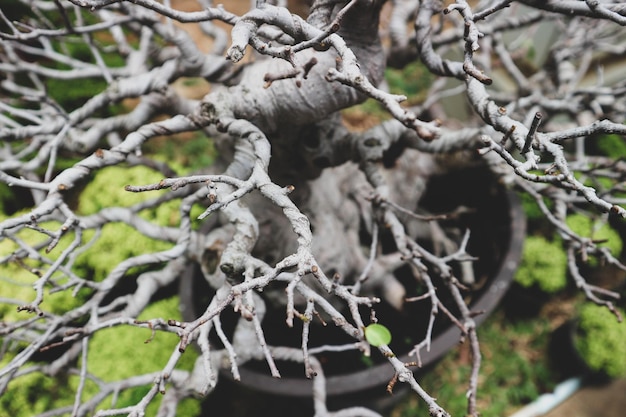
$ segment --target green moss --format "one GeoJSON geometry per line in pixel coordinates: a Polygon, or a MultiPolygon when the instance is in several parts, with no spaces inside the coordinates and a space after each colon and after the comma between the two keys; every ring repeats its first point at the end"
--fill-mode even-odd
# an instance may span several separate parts
{"type": "MultiPolygon", "coordinates": [[[[101,229],[100,234],[89,249],[81,254],[77,259],[75,268],[82,276],[97,280],[103,279],[117,265],[126,259],[143,254],[166,250],[174,245],[171,243],[153,239],[144,235],[132,227],[124,223],[108,223],[101,229]]],[[[161,191],[141,193],[133,193],[125,191],[124,187],[129,184],[140,185],[156,183],[164,177],[158,172],[144,166],[126,167],[116,166],[106,168],[98,172],[82,192],[78,201],[78,213],[85,215],[94,214],[107,207],[128,207],[159,196],[168,191],[161,191]]],[[[153,209],[143,210],[140,214],[143,218],[155,224],[163,226],[175,227],[180,223],[180,217],[178,209],[180,201],[169,201],[153,209]]],[[[85,242],[90,241],[95,236],[95,231],[87,231],[84,235],[85,242]]]]}
{"type": "Polygon", "coordinates": [[[181,162],[189,171],[193,171],[207,167],[212,165],[217,155],[217,152],[212,141],[207,139],[202,133],[198,133],[192,140],[185,141],[182,147],[182,153],[181,162]]]}
{"type": "Polygon", "coordinates": [[[116,206],[127,207],[158,196],[167,191],[158,191],[142,193],[133,193],[125,191],[124,187],[127,185],[143,185],[153,183],[160,181],[163,177],[160,173],[147,167],[143,166],[125,167],[127,166],[113,166],[102,169],[97,173],[81,193],[79,200],[78,212],[83,215],[95,214],[103,208],[116,206]]]}
{"type": "MultiPolygon", "coordinates": [[[[90,373],[106,381],[114,381],[132,376],[159,371],[164,367],[179,341],[177,335],[158,331],[149,344],[144,342],[151,337],[151,330],[127,326],[119,326],[97,332],[90,340],[88,355],[88,369],[90,373]]],[[[14,379],[9,385],[7,392],[0,397],[0,416],[29,417],[53,409],[73,405],[79,381],[78,376],[60,374],[52,378],[39,373],[32,373],[14,379]]],[[[142,319],[159,318],[181,320],[181,315],[178,309],[179,301],[177,296],[150,304],[138,318],[142,319]]],[[[98,409],[136,405],[150,389],[148,385],[121,391],[114,403],[112,395],[101,402],[98,409]]],[[[201,407],[197,399],[186,399],[179,404],[177,415],[192,416],[200,415],[201,407]]],[[[193,349],[188,349],[177,364],[177,369],[192,370],[198,355],[193,349]]],[[[88,380],[83,393],[83,401],[87,400],[98,392],[98,387],[88,380]]],[[[146,416],[155,416],[162,397],[157,396],[147,409],[146,416]]],[[[15,356],[14,351],[4,354],[0,364],[5,365],[15,356]]]]}
{"type": "Polygon", "coordinates": [[[48,377],[39,373],[31,373],[14,379],[9,383],[7,391],[0,398],[0,415],[4,416],[19,417],[31,417],[52,409],[72,405],[74,401],[74,397],[79,378],[75,376],[63,377],[65,376],[48,377]]]}
{"type": "MultiPolygon", "coordinates": [[[[103,169],[96,174],[80,195],[78,206],[78,212],[83,215],[88,215],[96,213],[105,207],[129,207],[145,201],[153,199],[166,194],[169,190],[164,190],[135,193],[125,191],[125,185],[144,185],[156,183],[163,179],[163,175],[159,172],[144,166],[127,167],[123,166],[114,166],[103,169]]],[[[156,208],[143,210],[141,213],[142,217],[159,225],[174,227],[180,223],[179,209],[181,200],[172,200],[167,202],[159,204],[156,208]]],[[[210,142],[205,141],[205,144],[185,145],[190,147],[189,153],[201,153],[207,149],[208,158],[205,162],[212,161],[210,142]]],[[[180,163],[169,164],[180,170],[186,170],[180,163]]]]}
{"type": "Polygon", "coordinates": [[[552,242],[542,237],[536,236],[528,236],[525,240],[521,264],[515,276],[515,281],[522,286],[527,288],[535,286],[545,292],[553,293],[565,288],[567,281],[567,260],[566,255],[559,242],[552,242]]]}
{"type": "Polygon", "coordinates": [[[146,143],[144,147],[147,153],[152,153],[155,159],[165,162],[174,170],[181,175],[187,175],[204,168],[211,166],[217,156],[217,150],[215,149],[214,142],[203,133],[204,132],[188,132],[170,136],[157,138],[146,143]]]}
{"type": "Polygon", "coordinates": [[[201,404],[198,400],[191,398],[186,398],[180,402],[177,408],[177,415],[193,417],[194,416],[201,416],[201,404]]]}
{"type": "Polygon", "coordinates": [[[618,159],[626,157],[626,139],[622,136],[614,134],[608,134],[602,136],[598,138],[597,142],[597,146],[600,151],[604,154],[612,158],[618,159]]]}
{"type": "MultiPolygon", "coordinates": [[[[113,407],[123,407],[132,406],[138,404],[149,391],[151,386],[143,386],[125,390],[119,393],[115,399],[111,396],[107,397],[101,404],[98,410],[113,407]]],[[[201,403],[197,399],[191,398],[186,398],[178,404],[176,416],[192,417],[201,415],[201,403]]],[[[156,416],[162,399],[162,395],[158,395],[146,407],[145,417],[151,417],[156,416]]]]}
{"type": "Polygon", "coordinates": [[[58,102],[64,109],[71,110],[78,108],[95,95],[103,91],[107,86],[106,80],[85,78],[71,82],[59,79],[51,79],[47,80],[46,85],[47,91],[51,98],[58,102]]]}
{"type": "MultiPolygon", "coordinates": [[[[148,329],[139,328],[132,326],[118,326],[113,328],[101,330],[91,338],[89,346],[88,368],[91,373],[106,381],[112,381],[153,372],[160,371],[167,363],[172,354],[177,348],[180,339],[177,335],[167,332],[157,331],[153,339],[146,343],[152,336],[152,332],[148,329]]],[[[139,316],[138,320],[146,320],[155,318],[182,320],[179,308],[180,299],[176,296],[150,304],[139,316]]],[[[114,406],[123,407],[136,404],[149,390],[150,386],[144,386],[123,391],[114,406]]],[[[175,368],[192,371],[197,355],[193,349],[187,349],[175,368]]],[[[184,414],[179,406],[180,415],[187,415],[191,416],[199,414],[200,406],[196,400],[189,400],[180,405],[186,410],[184,414]]],[[[157,397],[148,409],[147,415],[155,415],[161,398],[157,397]]],[[[109,407],[111,402],[104,400],[102,407],[109,407]]]]}
{"type": "Polygon", "coordinates": [[[406,95],[410,104],[415,104],[424,100],[426,94],[433,80],[433,76],[420,61],[415,61],[400,69],[387,68],[385,71],[385,78],[389,85],[390,92],[394,94],[406,95]]]}
{"type": "MultiPolygon", "coordinates": [[[[2,297],[18,301],[22,305],[28,304],[35,300],[36,293],[32,286],[39,278],[28,271],[13,263],[4,264],[0,276],[0,285],[2,289],[2,297]]],[[[86,299],[89,294],[89,289],[80,290],[76,297],[69,291],[54,292],[50,286],[45,286],[43,301],[39,306],[43,311],[61,315],[81,305],[86,299]]],[[[13,322],[30,318],[33,314],[26,312],[17,312],[17,304],[0,303],[0,317],[3,322],[13,322]]],[[[65,279],[56,279],[57,283],[61,284],[65,283],[65,279]]]]}
{"type": "MultiPolygon", "coordinates": [[[[559,377],[551,373],[549,361],[545,353],[548,347],[551,331],[547,321],[531,320],[507,321],[502,310],[496,312],[478,329],[481,351],[483,358],[479,380],[477,404],[481,417],[497,417],[511,415],[516,409],[546,392],[552,391],[559,377]]],[[[438,402],[453,416],[465,416],[467,412],[467,400],[466,395],[471,369],[467,341],[456,349],[450,352],[432,368],[418,378],[421,385],[427,392],[436,394],[438,402]]],[[[415,396],[411,396],[390,414],[394,417],[410,417],[428,415],[427,405],[415,396]]]]}
{"type": "Polygon", "coordinates": [[[349,125],[358,127],[358,129],[366,129],[372,126],[390,118],[388,111],[384,107],[381,103],[373,99],[368,99],[362,103],[340,111],[345,121],[346,119],[349,125]]]}
{"type": "Polygon", "coordinates": [[[537,204],[534,198],[527,193],[521,193],[519,194],[523,209],[526,215],[529,220],[535,220],[543,218],[543,213],[537,204]]]}
{"type": "MultiPolygon", "coordinates": [[[[523,209],[526,215],[528,220],[535,223],[540,222],[545,222],[545,215],[541,210],[535,199],[529,194],[524,192],[518,194],[521,201],[523,209]]],[[[544,198],[544,202],[549,209],[551,209],[553,205],[552,201],[550,199],[544,198]]]]}
{"type": "Polygon", "coordinates": [[[11,201],[14,197],[13,193],[10,187],[4,183],[0,183],[0,214],[5,212],[12,202],[11,201]]]}
{"type": "MultiPolygon", "coordinates": [[[[401,69],[397,69],[389,68],[385,69],[385,78],[388,84],[391,93],[406,96],[408,100],[402,105],[414,105],[423,101],[428,90],[432,82],[432,76],[420,62],[414,62],[401,69]]],[[[349,125],[360,130],[369,128],[380,122],[390,118],[388,111],[381,103],[373,99],[369,99],[358,105],[342,110],[342,115],[349,125]]]]}
{"type": "MultiPolygon", "coordinates": [[[[573,232],[583,237],[586,237],[598,242],[598,245],[608,248],[612,255],[618,257],[622,253],[623,243],[618,232],[613,229],[606,223],[589,218],[580,214],[567,216],[566,223],[573,232]]],[[[592,266],[597,264],[597,260],[593,258],[589,260],[592,266]]]]}
{"type": "MultiPolygon", "coordinates": [[[[166,242],[155,240],[145,236],[132,227],[123,223],[109,223],[102,228],[101,233],[89,249],[78,256],[74,269],[83,278],[101,281],[121,262],[135,256],[169,249],[173,244],[166,242]]],[[[85,234],[85,239],[89,239],[94,236],[94,232],[90,231],[85,234]]]]}
{"type": "MultiPolygon", "coordinates": [[[[0,286],[3,297],[19,301],[22,305],[30,303],[37,297],[33,286],[40,277],[32,271],[38,271],[43,275],[48,269],[50,265],[29,257],[23,259],[19,262],[10,260],[4,263],[0,269],[0,286]]],[[[44,297],[40,307],[44,311],[56,314],[62,314],[82,304],[89,293],[89,289],[82,289],[75,298],[70,291],[54,292],[54,288],[51,284],[44,287],[44,297]]],[[[15,233],[15,237],[32,247],[41,247],[40,252],[52,261],[57,260],[60,255],[71,243],[75,237],[72,232],[61,238],[56,248],[49,253],[45,253],[46,243],[50,241],[48,236],[36,230],[26,228],[15,233]]],[[[21,320],[28,318],[30,313],[22,312],[18,313],[15,304],[0,303],[0,317],[6,322],[21,320]]],[[[20,249],[19,245],[10,239],[1,239],[0,244],[0,258],[7,258],[20,249]]],[[[68,282],[67,277],[60,272],[52,274],[51,281],[56,285],[62,285],[68,282]]],[[[39,223],[41,228],[51,231],[56,231],[61,227],[61,223],[53,221],[39,223]]],[[[0,213],[0,221],[7,217],[0,213]]],[[[15,215],[19,215],[25,212],[20,212],[15,215]]]]}
{"type": "MultiPolygon", "coordinates": [[[[81,78],[72,80],[49,78],[45,80],[48,95],[60,104],[64,109],[69,110],[77,108],[81,106],[87,101],[107,88],[108,84],[104,78],[100,77],[93,77],[89,78],[81,78]]],[[[95,63],[95,58],[88,44],[81,42],[69,42],[53,42],[52,45],[55,50],[64,55],[69,56],[79,61],[87,63],[95,63]]],[[[104,52],[101,48],[100,55],[104,62],[109,67],[120,67],[124,65],[124,59],[117,53],[110,53],[104,52]]],[[[93,14],[86,11],[81,11],[82,17],[87,22],[97,23],[97,21],[93,14]]],[[[67,70],[71,68],[65,63],[53,62],[51,68],[62,70],[67,70]]],[[[63,25],[62,20],[60,15],[56,15],[52,18],[57,20],[60,25],[63,25]]]]}
{"type": "MultiPolygon", "coordinates": [[[[596,371],[604,373],[611,377],[619,377],[626,376],[626,323],[619,323],[616,318],[607,308],[588,303],[581,308],[579,317],[578,332],[576,343],[576,347],[590,368],[596,371]]],[[[624,311],[619,312],[624,316],[624,311]]]]}
{"type": "MultiPolygon", "coordinates": [[[[157,331],[154,338],[149,343],[145,343],[153,333],[148,329],[131,326],[118,326],[97,332],[90,340],[90,353],[88,363],[89,370],[96,376],[106,381],[111,381],[157,371],[164,367],[172,353],[176,349],[180,339],[177,335],[167,332],[157,331]]],[[[150,304],[137,319],[142,320],[157,318],[183,320],[178,309],[179,303],[179,297],[173,297],[150,304]]],[[[195,360],[193,349],[189,349],[183,356],[177,368],[191,370],[195,360]]]]}

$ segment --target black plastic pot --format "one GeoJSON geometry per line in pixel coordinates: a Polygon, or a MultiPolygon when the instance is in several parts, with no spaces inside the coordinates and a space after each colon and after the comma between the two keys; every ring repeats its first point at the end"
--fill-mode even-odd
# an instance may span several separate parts
{"type": "MultiPolygon", "coordinates": [[[[474,319],[480,324],[495,309],[509,287],[520,259],[525,231],[525,219],[517,196],[503,187],[488,173],[478,170],[472,177],[463,172],[456,173],[451,182],[456,189],[450,188],[447,183],[433,185],[431,194],[427,192],[423,204],[428,206],[430,201],[436,202],[436,208],[429,207],[430,212],[448,212],[461,205],[470,209],[466,219],[456,220],[459,228],[468,227],[472,230],[469,252],[480,259],[475,264],[476,275],[481,284],[469,294],[471,310],[483,312],[474,319]],[[445,196],[440,194],[440,190],[446,190],[445,196]]],[[[395,373],[389,364],[375,349],[372,356],[373,364],[366,365],[358,351],[318,356],[325,372],[328,396],[343,396],[386,386],[395,373]],[[355,369],[340,369],[345,366],[355,369]]],[[[260,362],[240,366],[241,384],[250,389],[281,396],[310,397],[312,393],[312,381],[306,378],[301,364],[296,364],[295,369],[284,371],[285,367],[294,367],[292,363],[277,363],[283,378],[273,378],[267,370],[267,364],[260,362]]],[[[430,306],[428,301],[423,301],[421,306],[412,306],[410,311],[401,313],[381,305],[376,308],[378,320],[387,326],[396,325],[391,331],[394,337],[391,347],[406,363],[416,359],[407,355],[415,343],[423,338],[424,328],[417,328],[421,322],[426,323],[430,306]],[[398,323],[406,324],[409,330],[397,328],[398,323]],[[425,314],[423,320],[414,318],[420,314],[425,314]],[[410,336],[414,341],[402,344],[410,336]]],[[[443,316],[438,318],[430,351],[421,350],[422,368],[427,368],[460,342],[461,331],[443,316]]],[[[289,329],[284,324],[284,309],[273,313],[269,311],[264,323],[268,344],[285,345],[286,341],[275,339],[286,335],[295,340],[294,348],[300,344],[299,329],[289,329]]],[[[311,342],[321,344],[349,343],[351,339],[330,325],[319,331],[312,329],[311,342]]],[[[230,372],[225,371],[223,376],[231,378],[230,372]]]]}

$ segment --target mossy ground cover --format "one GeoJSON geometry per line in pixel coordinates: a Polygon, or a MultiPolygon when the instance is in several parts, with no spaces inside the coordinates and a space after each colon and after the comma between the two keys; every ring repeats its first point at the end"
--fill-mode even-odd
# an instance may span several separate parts
{"type": "MultiPolygon", "coordinates": [[[[96,334],[90,341],[89,349],[91,353],[88,358],[88,367],[93,374],[105,381],[110,381],[160,371],[167,363],[173,351],[178,348],[179,337],[174,334],[163,332],[157,332],[153,335],[149,329],[143,329],[130,326],[122,326],[116,328],[106,329],[96,334]]],[[[137,320],[146,320],[156,318],[183,320],[179,309],[180,299],[176,296],[150,304],[137,320]]],[[[116,403],[112,404],[113,396],[102,402],[103,408],[111,405],[118,407],[133,405],[140,401],[150,388],[150,386],[144,386],[124,391],[117,399],[116,403]]],[[[193,416],[200,414],[200,401],[190,399],[182,402],[178,409],[179,414],[193,416]]],[[[194,349],[188,349],[177,365],[177,369],[192,371],[197,355],[194,349]]],[[[152,402],[147,409],[147,415],[156,415],[160,401],[160,395],[152,402]]]]}
{"type": "MultiPolygon", "coordinates": [[[[527,319],[510,321],[503,309],[499,309],[480,327],[478,333],[481,344],[482,364],[478,393],[478,407],[482,417],[499,417],[509,415],[516,409],[532,400],[542,393],[552,390],[559,381],[559,374],[551,368],[549,359],[546,354],[550,340],[551,326],[548,320],[527,319]]],[[[466,416],[467,406],[466,394],[471,368],[471,361],[468,346],[464,344],[445,355],[443,359],[417,379],[426,390],[436,396],[439,403],[454,416],[466,416]]],[[[390,412],[390,417],[409,417],[428,414],[427,406],[415,396],[410,396],[390,412]]]]}
{"type": "MultiPolygon", "coordinates": [[[[179,338],[172,333],[158,332],[152,337],[151,330],[128,326],[119,326],[99,332],[89,340],[87,365],[90,375],[106,382],[159,371],[164,367],[173,351],[177,349],[179,338]]],[[[0,416],[29,417],[52,409],[72,406],[79,384],[79,377],[75,375],[56,376],[52,378],[40,373],[31,373],[16,378],[10,383],[7,392],[0,397],[0,416]]],[[[158,318],[181,320],[179,309],[179,298],[176,296],[153,303],[137,318],[141,320],[158,318]]],[[[112,395],[104,399],[97,408],[122,407],[134,405],[140,401],[151,387],[147,385],[122,391],[117,395],[112,395]]],[[[189,398],[180,404],[178,410],[181,415],[196,416],[200,411],[200,401],[189,398]]],[[[197,355],[193,349],[189,349],[182,357],[177,365],[177,369],[192,371],[197,355]]],[[[83,400],[87,400],[99,392],[97,385],[88,379],[82,396],[83,400]]],[[[160,401],[160,396],[148,406],[147,416],[156,415],[160,401]]],[[[6,354],[0,361],[0,366],[8,363],[14,355],[6,354]]],[[[64,416],[72,414],[68,412],[64,416]]]]}
{"type": "MultiPolygon", "coordinates": [[[[150,330],[129,326],[118,326],[100,331],[89,340],[88,369],[92,375],[104,381],[109,381],[159,371],[165,365],[173,350],[177,349],[178,336],[158,331],[149,343],[144,342],[152,337],[150,330]]],[[[73,270],[79,277],[100,281],[121,261],[137,255],[169,249],[173,243],[153,239],[145,236],[127,224],[111,221],[97,231],[89,230],[83,234],[80,253],[73,262],[73,270]]],[[[75,375],[51,378],[40,373],[29,373],[14,379],[0,399],[0,416],[29,417],[55,408],[72,406],[79,384],[79,377],[75,375]]],[[[74,208],[79,215],[87,216],[96,213],[103,208],[115,206],[126,207],[158,197],[168,191],[135,194],[124,191],[124,185],[156,183],[163,178],[163,174],[144,166],[106,168],[96,173],[77,199],[74,208]]],[[[36,259],[25,258],[20,262],[6,262],[0,270],[0,283],[3,298],[26,304],[35,300],[33,285],[39,277],[32,272],[38,270],[45,272],[49,265],[36,259]]],[[[55,314],[63,314],[85,301],[90,295],[90,290],[85,288],[74,294],[69,290],[55,292],[55,287],[66,283],[69,279],[58,271],[45,288],[41,310],[55,314]]],[[[183,174],[192,170],[191,166],[176,163],[184,162],[194,166],[210,162],[215,155],[207,138],[177,138],[187,145],[177,149],[173,165],[183,174]],[[187,142],[202,139],[202,144],[187,142]]],[[[142,210],[138,213],[143,219],[165,227],[177,227],[180,221],[179,206],[181,200],[172,200],[152,209],[142,210]]],[[[179,300],[176,296],[161,300],[156,300],[140,315],[139,319],[158,318],[180,320],[179,300]]],[[[151,387],[144,386],[123,391],[117,396],[104,399],[100,408],[129,406],[137,403],[151,387]]],[[[0,190],[0,210],[0,219],[28,211],[29,207],[13,207],[12,189],[3,186],[0,190]]],[[[29,245],[39,247],[43,256],[48,236],[36,230],[24,229],[15,237],[29,245]]],[[[0,366],[6,365],[18,352],[26,347],[26,343],[1,339],[0,366]]],[[[16,311],[17,304],[2,302],[0,306],[1,322],[8,323],[29,318],[29,313],[16,311]]],[[[53,261],[75,240],[75,234],[67,233],[52,252],[44,254],[53,261]]],[[[191,416],[200,414],[199,400],[188,399],[182,402],[178,409],[181,414],[191,416]]],[[[14,240],[4,239],[0,244],[0,257],[8,257],[20,248],[14,240]]],[[[189,348],[178,365],[179,369],[191,370],[197,354],[189,348]]],[[[89,399],[100,390],[93,381],[87,380],[83,394],[83,400],[89,399]]],[[[50,221],[37,225],[44,229],[53,231],[62,226],[59,222],[50,221]]],[[[159,398],[149,406],[147,415],[155,415],[160,402],[159,398]]],[[[201,213],[205,208],[199,206],[192,209],[192,218],[201,213]]],[[[133,280],[141,271],[129,271],[127,279],[133,280]]],[[[81,367],[77,362],[72,366],[81,367]]]]}
{"type": "Polygon", "coordinates": [[[525,239],[521,263],[515,277],[516,282],[523,287],[527,288],[535,286],[540,290],[549,293],[554,293],[566,287],[567,283],[567,259],[566,254],[559,239],[552,241],[540,236],[529,236],[525,239]]]}
{"type": "MultiPolygon", "coordinates": [[[[583,305],[579,313],[577,323],[577,332],[575,340],[576,348],[587,364],[592,370],[613,378],[626,376],[626,324],[618,323],[614,315],[605,308],[588,303],[583,305]]],[[[620,314],[625,317],[624,309],[619,309],[620,314]]]]}

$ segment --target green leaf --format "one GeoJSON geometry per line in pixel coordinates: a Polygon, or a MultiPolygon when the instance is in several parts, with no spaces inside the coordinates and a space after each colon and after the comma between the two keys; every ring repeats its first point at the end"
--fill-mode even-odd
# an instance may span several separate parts
{"type": "Polygon", "coordinates": [[[385,326],[380,324],[375,323],[368,325],[365,329],[365,337],[368,342],[373,346],[377,347],[389,344],[392,338],[391,333],[385,326]]]}

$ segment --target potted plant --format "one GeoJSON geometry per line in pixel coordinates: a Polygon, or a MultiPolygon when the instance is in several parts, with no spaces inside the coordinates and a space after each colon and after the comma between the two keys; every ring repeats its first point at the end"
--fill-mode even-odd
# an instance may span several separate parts
{"type": "MultiPolygon", "coordinates": [[[[607,309],[593,304],[586,303],[581,308],[573,327],[573,345],[586,370],[589,375],[601,378],[616,378],[626,376],[626,327],[616,319],[616,316],[607,309]]],[[[619,312],[623,318],[625,312],[619,308],[619,312]]]]}
{"type": "Polygon", "coordinates": [[[524,240],[520,264],[515,274],[511,289],[507,295],[505,306],[508,315],[515,317],[528,317],[536,315],[551,296],[565,289],[567,285],[567,258],[560,239],[556,237],[549,239],[540,235],[527,235],[524,240]]]}
{"type": "Polygon", "coordinates": [[[560,241],[556,240],[550,241],[542,236],[528,236],[525,240],[520,266],[515,276],[515,283],[520,286],[528,289],[532,288],[537,291],[548,294],[552,294],[565,288],[567,284],[566,274],[567,272],[567,260],[566,255],[561,246],[560,241]]]}
{"type": "MultiPolygon", "coordinates": [[[[443,171],[429,177],[415,211],[435,216],[448,214],[447,218],[437,221],[437,225],[451,235],[463,235],[464,230],[469,230],[468,254],[475,256],[472,269],[473,281],[465,283],[463,293],[473,311],[479,312],[476,321],[481,323],[496,306],[511,284],[520,256],[525,230],[525,220],[521,206],[515,193],[509,191],[494,178],[487,167],[476,165],[460,170],[443,171]]],[[[393,377],[393,370],[382,356],[376,352],[366,358],[358,349],[339,352],[323,352],[316,356],[323,365],[326,375],[326,389],[329,396],[343,396],[376,388],[379,395],[393,377]]],[[[406,362],[416,361],[416,355],[408,355],[424,337],[431,309],[428,302],[404,302],[400,309],[382,296],[383,300],[376,308],[376,319],[389,329],[392,337],[390,346],[406,362]]],[[[312,395],[312,381],[305,377],[301,364],[279,363],[281,379],[273,378],[267,371],[267,365],[260,360],[249,362],[240,368],[241,384],[251,389],[283,396],[307,397],[312,395]]],[[[431,347],[420,351],[421,365],[425,368],[459,343],[462,337],[460,329],[444,316],[436,321],[431,347]]],[[[274,309],[268,309],[262,322],[268,344],[298,347],[300,330],[286,327],[284,306],[279,304],[274,309]]],[[[210,299],[211,290],[202,278],[199,265],[191,265],[182,280],[181,295],[189,318],[196,316],[205,299],[210,299]]],[[[351,343],[351,339],[338,329],[315,320],[311,326],[310,349],[323,345],[339,345],[351,343]]],[[[406,268],[398,268],[393,275],[402,284],[403,298],[420,296],[425,287],[417,281],[406,268]]],[[[435,284],[444,294],[439,297],[453,313],[457,314],[443,283],[437,280],[435,284]]],[[[363,246],[370,245],[372,238],[365,229],[360,231],[363,246]]],[[[430,247],[437,245],[436,239],[426,242],[431,236],[421,236],[420,244],[430,247]]],[[[385,230],[379,236],[384,252],[389,244],[385,230]]],[[[462,277],[465,273],[459,265],[456,273],[462,277]]],[[[265,290],[262,297],[272,298],[277,295],[267,295],[265,290]]],[[[230,377],[230,372],[226,369],[223,376],[230,377]]],[[[223,326],[228,329],[231,324],[227,323],[223,326]]]]}

